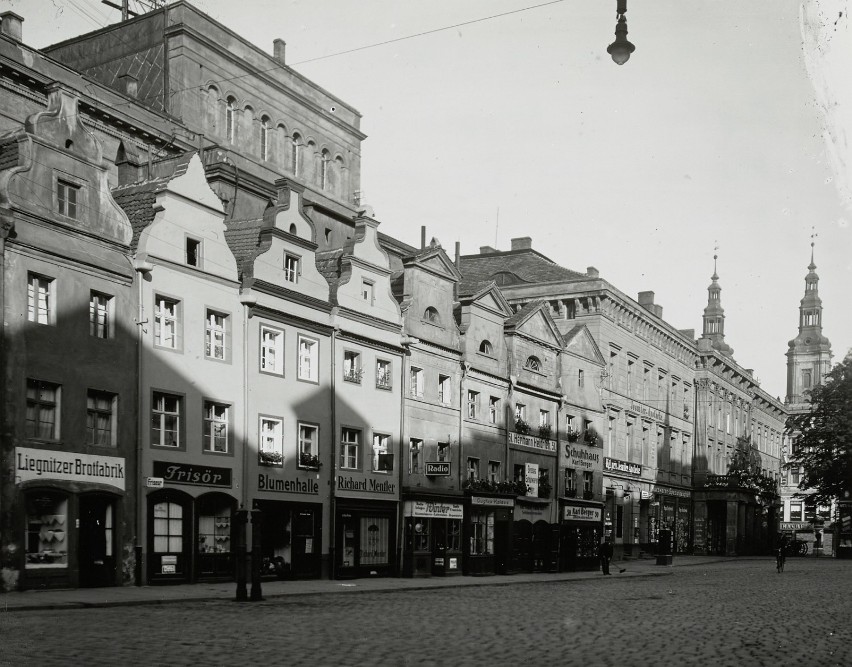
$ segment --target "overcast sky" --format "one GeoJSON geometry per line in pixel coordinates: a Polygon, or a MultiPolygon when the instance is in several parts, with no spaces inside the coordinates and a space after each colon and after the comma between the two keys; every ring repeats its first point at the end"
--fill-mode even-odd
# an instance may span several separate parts
{"type": "MultiPolygon", "coordinates": [[[[605,51],[614,38],[616,0],[567,0],[357,52],[306,62],[315,58],[542,4],[533,0],[363,0],[355,3],[342,0],[193,0],[200,9],[268,52],[277,36],[287,41],[287,63],[363,113],[362,190],[386,233],[416,246],[422,224],[452,254],[457,239],[468,254],[487,244],[508,250],[512,237],[532,236],[534,248],[571,269],[599,268],[601,276],[635,299],[638,291],[653,290],[669,324],[700,331],[717,242],[727,340],[741,366],[754,369],[766,391],[784,399],[787,342],[797,334],[798,307],[809,262],[812,227],[817,231],[815,255],[824,309],[824,328],[838,362],[852,345],[852,244],[850,180],[846,169],[852,98],[837,82],[849,77],[850,35],[844,0],[773,0],[628,1],[629,38],[637,49],[626,65],[616,66],[605,51]]],[[[24,41],[38,48],[116,21],[119,15],[96,0],[0,0],[25,18],[24,41]]]]}

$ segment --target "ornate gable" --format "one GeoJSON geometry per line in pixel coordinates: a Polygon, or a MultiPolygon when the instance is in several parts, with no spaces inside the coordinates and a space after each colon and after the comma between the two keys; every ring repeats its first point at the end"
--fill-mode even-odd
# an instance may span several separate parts
{"type": "Polygon", "coordinates": [[[564,351],[567,353],[577,357],[589,360],[600,365],[605,365],[605,361],[591,333],[585,325],[579,325],[575,327],[564,336],[564,351]]]}

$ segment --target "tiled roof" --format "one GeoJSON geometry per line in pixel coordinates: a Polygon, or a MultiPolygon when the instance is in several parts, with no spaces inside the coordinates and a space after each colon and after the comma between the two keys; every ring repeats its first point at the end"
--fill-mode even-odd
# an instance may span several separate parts
{"type": "Polygon", "coordinates": [[[463,280],[459,282],[457,293],[459,297],[472,296],[483,290],[494,282],[492,279],[480,280],[468,280],[465,275],[463,280]]]}
{"type": "Polygon", "coordinates": [[[530,302],[523,306],[522,308],[505,320],[505,326],[513,326],[525,320],[529,315],[540,307],[544,300],[539,299],[530,302]]]}
{"type": "Polygon", "coordinates": [[[577,325],[563,335],[563,341],[566,345],[576,337],[583,329],[585,325],[577,325]]]}
{"type": "Polygon", "coordinates": [[[262,219],[255,219],[226,221],[225,239],[235,258],[241,274],[242,274],[246,263],[254,260],[258,253],[260,230],[263,223],[262,219]]]}
{"type": "Polygon", "coordinates": [[[329,298],[332,305],[337,305],[337,290],[340,278],[340,260],[344,253],[343,249],[320,252],[316,252],[316,265],[319,272],[327,281],[330,287],[329,298]]]}
{"type": "Polygon", "coordinates": [[[125,186],[120,186],[112,190],[113,197],[117,204],[125,211],[132,225],[133,233],[131,247],[135,252],[142,230],[153,221],[155,214],[154,206],[157,194],[167,186],[167,178],[153,181],[125,186]]]}
{"type": "Polygon", "coordinates": [[[460,270],[466,281],[482,281],[490,279],[501,273],[513,274],[514,278],[509,277],[505,284],[549,282],[560,281],[572,281],[588,277],[586,274],[570,270],[560,266],[548,258],[531,249],[508,251],[485,254],[460,256],[460,270]]]}

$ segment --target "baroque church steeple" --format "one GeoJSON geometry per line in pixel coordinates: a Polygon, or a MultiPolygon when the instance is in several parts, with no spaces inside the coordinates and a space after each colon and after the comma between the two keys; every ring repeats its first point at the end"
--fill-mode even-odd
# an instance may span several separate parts
{"type": "Polygon", "coordinates": [[[818,291],[819,279],[814,261],[814,234],[811,241],[811,259],[805,279],[805,291],[799,307],[799,318],[798,335],[788,343],[787,360],[787,392],[785,403],[793,405],[807,402],[807,392],[822,381],[831,368],[831,359],[832,355],[830,341],[822,334],[822,304],[818,291]]]}
{"type": "Polygon", "coordinates": [[[708,288],[708,303],[703,315],[703,327],[702,338],[710,341],[711,347],[727,357],[733,356],[733,349],[724,341],[724,310],[721,304],[721,288],[718,282],[719,277],[717,273],[717,261],[718,255],[714,252],[714,271],[711,278],[712,282],[708,288]]]}

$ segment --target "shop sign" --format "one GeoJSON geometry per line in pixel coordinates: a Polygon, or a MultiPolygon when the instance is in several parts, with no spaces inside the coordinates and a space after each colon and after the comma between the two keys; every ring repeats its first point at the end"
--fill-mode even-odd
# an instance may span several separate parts
{"type": "Polygon", "coordinates": [[[315,478],[306,478],[284,479],[276,478],[262,472],[258,476],[258,491],[267,491],[285,493],[298,493],[312,495],[318,495],[319,491],[319,485],[315,478]]]}
{"type": "Polygon", "coordinates": [[[155,477],[162,477],[166,483],[190,485],[211,486],[228,488],[232,487],[232,480],[231,469],[161,461],[153,461],[153,472],[155,477]]]}
{"type": "Polygon", "coordinates": [[[451,557],[453,558],[449,558],[449,569],[454,570],[458,568],[458,559],[455,557],[451,557]]]}
{"type": "Polygon", "coordinates": [[[163,488],[164,484],[164,479],[161,477],[146,477],[146,488],[163,488]]]}
{"type": "Polygon", "coordinates": [[[810,530],[812,527],[809,522],[780,522],[780,530],[785,531],[793,531],[810,530]]]}
{"type": "Polygon", "coordinates": [[[425,462],[425,474],[428,476],[451,476],[451,466],[450,462],[425,462]]]}
{"type": "Polygon", "coordinates": [[[601,455],[597,450],[576,444],[565,444],[565,452],[566,464],[568,468],[591,470],[600,468],[601,455]]]}
{"type": "Polygon", "coordinates": [[[125,491],[125,458],[58,451],[31,448],[17,447],[15,451],[15,473],[16,483],[38,480],[56,480],[105,484],[125,491]]]}
{"type": "Polygon", "coordinates": [[[664,421],[664,415],[662,411],[631,400],[629,409],[630,411],[657,421],[664,421]]]}
{"type": "Polygon", "coordinates": [[[550,505],[542,506],[518,503],[514,509],[514,520],[522,520],[526,519],[532,521],[543,520],[547,520],[550,512],[550,505]]]}
{"type": "Polygon", "coordinates": [[[471,496],[471,504],[479,506],[505,507],[510,508],[514,507],[514,498],[489,497],[475,496],[471,496]]]}
{"type": "Polygon", "coordinates": [[[608,457],[604,457],[604,470],[608,471],[624,473],[636,476],[641,476],[642,472],[642,466],[639,464],[613,459],[608,457]]]}
{"type": "Polygon", "coordinates": [[[575,505],[566,505],[564,508],[563,520],[598,522],[602,521],[602,509],[598,507],[591,507],[575,505]]]}
{"type": "Polygon", "coordinates": [[[340,475],[337,478],[337,490],[358,491],[387,494],[395,494],[396,490],[395,484],[387,480],[379,480],[374,477],[357,479],[340,475]]]}
{"type": "Polygon", "coordinates": [[[410,506],[410,512],[409,516],[425,518],[438,518],[459,519],[463,519],[463,505],[456,503],[443,503],[427,501],[411,501],[410,506]]]}
{"type": "Polygon", "coordinates": [[[513,445],[526,447],[542,451],[553,453],[557,453],[557,444],[555,440],[547,439],[534,436],[518,434],[514,432],[509,432],[509,442],[513,445]]]}
{"type": "Polygon", "coordinates": [[[538,464],[532,463],[525,463],[525,482],[527,489],[526,495],[532,497],[538,497],[539,473],[539,468],[538,464]]]}
{"type": "Polygon", "coordinates": [[[161,558],[161,574],[176,574],[177,555],[162,555],[161,558]]]}
{"type": "Polygon", "coordinates": [[[667,487],[656,486],[652,488],[652,492],[659,495],[663,495],[674,496],[684,498],[690,498],[691,496],[690,492],[686,490],[667,487]]]}

